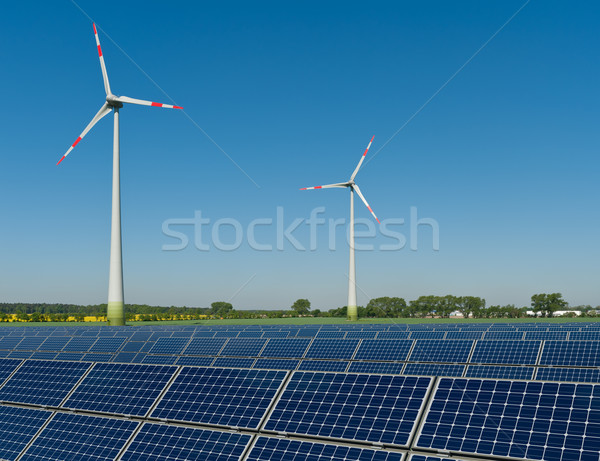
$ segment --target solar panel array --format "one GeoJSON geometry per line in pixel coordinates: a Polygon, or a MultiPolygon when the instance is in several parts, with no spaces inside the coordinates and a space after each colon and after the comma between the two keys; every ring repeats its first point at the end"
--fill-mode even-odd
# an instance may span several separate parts
{"type": "Polygon", "coordinates": [[[600,442],[600,324],[359,325],[211,327],[192,326],[0,328],[0,455],[0,459],[19,460],[111,459],[126,460],[316,460],[423,461],[513,459],[576,461],[599,460],[600,442]]]}

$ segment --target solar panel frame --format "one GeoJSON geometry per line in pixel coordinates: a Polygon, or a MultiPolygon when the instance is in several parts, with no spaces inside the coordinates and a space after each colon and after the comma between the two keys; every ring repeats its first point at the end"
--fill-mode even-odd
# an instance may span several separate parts
{"type": "Polygon", "coordinates": [[[569,366],[600,366],[600,341],[572,341],[545,341],[543,347],[538,365],[569,366]]]}
{"type": "Polygon", "coordinates": [[[514,341],[496,340],[482,340],[476,342],[473,352],[469,361],[470,363],[483,364],[523,365],[536,365],[541,347],[543,341],[527,340],[514,341]]]}
{"type": "Polygon", "coordinates": [[[538,367],[536,373],[535,380],[544,381],[578,382],[587,383],[600,383],[600,368],[577,368],[555,367],[538,367]]]}
{"type": "Polygon", "coordinates": [[[473,346],[475,342],[474,340],[422,340],[417,340],[408,359],[411,362],[425,362],[448,363],[467,363],[473,346]]]}

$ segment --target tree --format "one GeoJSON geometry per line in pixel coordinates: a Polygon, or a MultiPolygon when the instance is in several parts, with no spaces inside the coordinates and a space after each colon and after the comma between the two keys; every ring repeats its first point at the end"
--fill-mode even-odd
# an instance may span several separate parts
{"type": "Polygon", "coordinates": [[[464,318],[468,318],[471,316],[476,317],[476,318],[480,316],[481,312],[485,307],[486,303],[485,299],[477,297],[471,296],[463,296],[456,299],[457,308],[463,315],[464,318]]]}
{"type": "Polygon", "coordinates": [[[310,310],[311,302],[307,299],[299,299],[295,301],[291,307],[291,309],[297,313],[299,315],[308,315],[310,310]]]}
{"type": "Polygon", "coordinates": [[[543,317],[553,317],[554,312],[565,308],[569,305],[562,297],[562,293],[553,293],[551,294],[534,294],[531,298],[531,307],[534,312],[541,312],[543,317]]]}
{"type": "Polygon", "coordinates": [[[369,317],[387,317],[396,318],[402,316],[403,313],[407,306],[406,302],[404,299],[396,297],[381,297],[379,298],[371,299],[366,307],[366,315],[369,317]]]}
{"type": "Polygon", "coordinates": [[[212,314],[219,317],[224,317],[233,310],[233,307],[231,303],[219,301],[220,302],[213,302],[211,305],[211,314],[212,314]]]}

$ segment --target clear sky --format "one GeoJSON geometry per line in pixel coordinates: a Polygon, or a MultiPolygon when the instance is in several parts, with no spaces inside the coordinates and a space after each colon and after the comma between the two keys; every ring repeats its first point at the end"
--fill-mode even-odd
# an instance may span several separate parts
{"type": "MultiPolygon", "coordinates": [[[[348,219],[349,193],[345,190],[298,191],[303,187],[347,180],[371,137],[376,137],[356,181],[386,228],[407,237],[403,249],[382,250],[399,242],[376,227],[375,236],[356,241],[374,248],[357,252],[358,304],[380,296],[399,296],[409,300],[425,294],[478,295],[491,304],[527,305],[534,292],[561,292],[571,304],[600,304],[599,184],[600,6],[594,2],[531,1],[475,55],[525,1],[321,2],[237,2],[79,1],[7,2],[0,17],[3,108],[0,114],[2,165],[0,169],[0,301],[99,303],[107,300],[112,161],[112,114],[101,121],[59,167],[56,163],[102,105],[105,97],[91,24],[97,23],[113,93],[184,106],[185,112],[127,105],[121,112],[121,162],[125,302],[204,307],[217,300],[231,301],[237,308],[288,308],[296,298],[309,298],[314,308],[326,309],[346,305],[348,250],[343,225],[333,229],[328,220],[348,219]],[[411,209],[439,225],[439,250],[434,249],[432,226],[417,227],[418,242],[410,236],[411,209]],[[324,207],[311,249],[309,218],[313,209],[324,207]],[[298,250],[281,231],[278,250],[278,206],[280,231],[302,220],[291,234],[305,250],[298,250]],[[171,251],[182,240],[165,234],[164,227],[187,235],[187,248],[171,251]],[[172,223],[196,216],[211,220],[201,226],[172,223]],[[236,232],[242,240],[238,248],[226,252],[216,247],[235,247],[236,232]],[[250,228],[262,250],[248,243],[250,228]]],[[[365,207],[355,203],[362,233],[374,222],[365,207]]]]}

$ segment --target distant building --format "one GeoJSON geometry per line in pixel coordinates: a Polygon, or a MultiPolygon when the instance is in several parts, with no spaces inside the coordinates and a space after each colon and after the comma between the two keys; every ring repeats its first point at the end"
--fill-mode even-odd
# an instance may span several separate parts
{"type": "Polygon", "coordinates": [[[556,311],[552,314],[555,316],[565,316],[571,314],[572,314],[575,316],[581,316],[582,313],[581,310],[558,310],[560,311],[556,311]]]}

